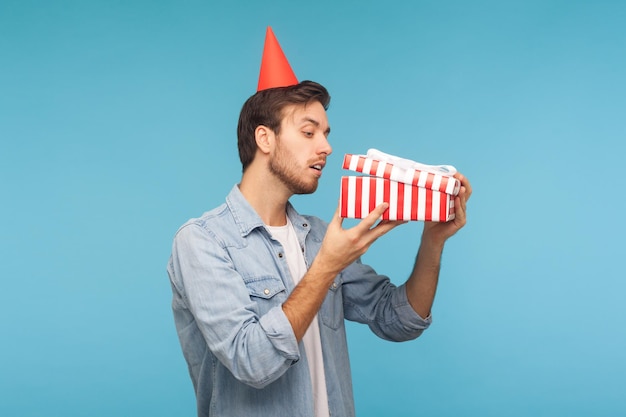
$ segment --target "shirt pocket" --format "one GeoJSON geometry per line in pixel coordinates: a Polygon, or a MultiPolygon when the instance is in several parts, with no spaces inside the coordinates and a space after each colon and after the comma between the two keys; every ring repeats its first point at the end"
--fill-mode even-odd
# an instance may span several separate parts
{"type": "Polygon", "coordinates": [[[329,290],[320,309],[319,315],[322,323],[326,326],[334,330],[335,330],[343,326],[344,317],[342,288],[343,280],[340,273],[335,279],[329,288],[329,290]]]}
{"type": "Polygon", "coordinates": [[[283,303],[286,298],[286,289],[282,281],[279,277],[271,276],[262,276],[258,277],[251,277],[245,280],[245,284],[250,296],[251,301],[253,301],[257,308],[257,314],[261,316],[267,313],[270,309],[283,303]]]}

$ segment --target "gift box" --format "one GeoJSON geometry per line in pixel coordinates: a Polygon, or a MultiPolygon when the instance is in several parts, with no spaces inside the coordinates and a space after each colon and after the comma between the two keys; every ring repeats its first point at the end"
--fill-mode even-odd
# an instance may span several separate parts
{"type": "Polygon", "coordinates": [[[340,201],[340,216],[346,218],[364,218],[378,205],[385,201],[390,208],[383,213],[382,218],[388,220],[448,221],[454,218],[454,198],[460,191],[460,182],[453,176],[456,171],[454,167],[448,165],[432,166],[386,154],[371,148],[366,155],[345,154],[342,168],[369,175],[367,176],[345,176],[341,178],[340,201]]]}

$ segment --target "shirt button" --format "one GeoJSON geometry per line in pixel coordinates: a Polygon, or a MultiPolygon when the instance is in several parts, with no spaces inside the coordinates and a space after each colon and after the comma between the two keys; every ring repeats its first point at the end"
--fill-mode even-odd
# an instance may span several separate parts
{"type": "Polygon", "coordinates": [[[265,295],[269,295],[270,294],[270,290],[268,289],[266,289],[263,291],[265,295]]]}
{"type": "Polygon", "coordinates": [[[281,252],[278,253],[279,258],[283,258],[283,253],[281,252]]]}
{"type": "Polygon", "coordinates": [[[303,223],[303,225],[302,226],[306,228],[307,226],[308,228],[308,224],[307,223],[303,223]]]}
{"type": "Polygon", "coordinates": [[[336,282],[333,282],[332,287],[331,285],[332,289],[336,289],[338,285],[337,284],[336,282]]]}

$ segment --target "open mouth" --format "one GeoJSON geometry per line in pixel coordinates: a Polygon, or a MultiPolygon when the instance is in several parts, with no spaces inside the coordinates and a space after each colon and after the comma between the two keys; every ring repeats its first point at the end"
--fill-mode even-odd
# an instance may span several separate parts
{"type": "Polygon", "coordinates": [[[316,170],[321,172],[323,168],[323,165],[319,164],[315,164],[317,165],[313,165],[309,168],[312,168],[316,170]]]}

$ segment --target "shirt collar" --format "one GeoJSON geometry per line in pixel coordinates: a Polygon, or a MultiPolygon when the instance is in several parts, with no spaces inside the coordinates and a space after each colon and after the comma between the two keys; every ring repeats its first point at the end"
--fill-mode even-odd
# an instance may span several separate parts
{"type": "MultiPolygon", "coordinates": [[[[242,236],[244,237],[251,233],[254,229],[265,226],[262,220],[256,211],[249,203],[240,191],[238,184],[235,184],[226,198],[226,203],[232,214],[242,236]]],[[[305,222],[303,217],[299,215],[293,207],[290,202],[287,202],[287,215],[296,228],[305,222]]]]}

